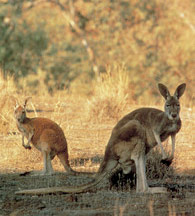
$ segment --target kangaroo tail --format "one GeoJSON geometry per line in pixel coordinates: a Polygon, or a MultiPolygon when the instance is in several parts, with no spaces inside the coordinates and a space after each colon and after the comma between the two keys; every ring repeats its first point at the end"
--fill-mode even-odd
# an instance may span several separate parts
{"type": "Polygon", "coordinates": [[[78,186],[69,186],[59,187],[43,188],[26,190],[16,191],[15,194],[25,194],[34,195],[43,194],[60,193],[58,192],[65,193],[82,193],[92,188],[97,185],[100,181],[108,175],[110,175],[114,170],[118,169],[118,162],[114,160],[108,160],[104,165],[102,171],[97,173],[97,174],[94,181],[90,182],[90,183],[78,186]]]}
{"type": "Polygon", "coordinates": [[[36,195],[56,193],[62,192],[60,193],[81,193],[92,188],[100,182],[108,173],[104,172],[105,173],[100,174],[93,182],[79,186],[73,186],[55,187],[45,188],[33,189],[17,191],[16,190],[15,194],[21,194],[36,195]]]}

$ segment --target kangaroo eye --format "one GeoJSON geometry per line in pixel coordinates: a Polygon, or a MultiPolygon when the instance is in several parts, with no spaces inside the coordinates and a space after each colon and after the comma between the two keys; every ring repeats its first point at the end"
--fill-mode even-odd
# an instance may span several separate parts
{"type": "Polygon", "coordinates": [[[177,104],[178,107],[180,107],[180,104],[177,104]]]}

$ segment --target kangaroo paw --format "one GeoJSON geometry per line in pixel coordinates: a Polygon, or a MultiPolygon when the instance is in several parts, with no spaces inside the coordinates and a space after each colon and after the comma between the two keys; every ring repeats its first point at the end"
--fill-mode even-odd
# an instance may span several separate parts
{"type": "Polygon", "coordinates": [[[161,162],[162,163],[169,167],[171,164],[173,160],[173,158],[165,158],[167,159],[162,159],[161,162]]]}
{"type": "Polygon", "coordinates": [[[18,175],[22,176],[26,176],[31,174],[33,172],[29,171],[25,171],[27,172],[24,172],[18,175]]]}
{"type": "Polygon", "coordinates": [[[25,149],[27,149],[31,150],[31,146],[29,145],[23,145],[25,149]]]}

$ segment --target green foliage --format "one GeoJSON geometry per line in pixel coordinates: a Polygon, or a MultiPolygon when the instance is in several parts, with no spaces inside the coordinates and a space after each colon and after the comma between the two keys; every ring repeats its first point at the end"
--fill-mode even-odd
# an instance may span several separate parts
{"type": "MultiPolygon", "coordinates": [[[[20,5],[16,5],[19,7],[4,8],[6,9],[0,11],[0,65],[3,72],[5,79],[8,74],[13,76],[17,79],[26,76],[31,73],[35,73],[40,63],[43,53],[47,49],[48,43],[48,39],[43,29],[43,26],[37,26],[37,29],[32,29],[25,21],[19,18],[20,10],[19,11],[20,5]],[[11,17],[7,16],[7,12],[11,9],[11,17]]],[[[16,2],[13,3],[16,4],[16,2]]]]}
{"type": "MultiPolygon", "coordinates": [[[[51,53],[50,57],[46,56],[44,60],[45,64],[43,65],[43,69],[44,71],[48,71],[46,74],[45,78],[45,82],[48,87],[48,89],[51,93],[56,90],[62,90],[66,88],[67,89],[69,88],[71,83],[76,77],[80,75],[82,71],[82,66],[83,62],[87,61],[87,55],[85,50],[82,45],[77,43],[75,44],[69,42],[65,42],[60,45],[59,47],[57,44],[53,44],[53,45],[49,51],[49,53],[51,53]],[[47,62],[49,58],[50,64],[47,63],[47,62]]],[[[88,66],[86,65],[83,69],[86,68],[87,72],[91,70],[90,65],[88,66]]]]}
{"type": "MultiPolygon", "coordinates": [[[[0,11],[0,65],[6,77],[7,73],[13,74],[19,78],[36,72],[39,67],[44,74],[44,80],[49,90],[69,88],[70,84],[74,82],[82,77],[82,83],[89,82],[99,73],[95,73],[94,64],[99,68],[99,72],[102,73],[106,71],[107,66],[112,66],[116,64],[125,64],[128,74],[131,79],[130,84],[133,88],[133,97],[136,101],[147,92],[156,96],[155,90],[151,90],[150,86],[156,86],[156,82],[163,82],[172,87],[181,82],[187,82],[189,89],[193,87],[194,49],[193,41],[194,37],[194,27],[192,23],[194,12],[193,10],[194,6],[193,0],[186,0],[186,3],[176,0],[166,2],[159,0],[107,0],[103,1],[99,0],[82,0],[72,1],[72,9],[68,0],[52,1],[54,3],[40,2],[32,6],[34,1],[19,1],[8,1],[0,11]],[[27,11],[23,10],[32,4],[27,11]],[[59,3],[64,7],[59,7],[59,3]]],[[[188,95],[190,99],[193,96],[188,95]]]]}

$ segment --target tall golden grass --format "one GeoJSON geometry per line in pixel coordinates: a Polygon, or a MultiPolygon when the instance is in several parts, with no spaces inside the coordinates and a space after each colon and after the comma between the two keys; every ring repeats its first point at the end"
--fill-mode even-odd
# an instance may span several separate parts
{"type": "Polygon", "coordinates": [[[0,133],[6,134],[11,131],[12,131],[13,128],[13,124],[11,124],[14,120],[13,116],[14,104],[16,102],[17,90],[14,82],[13,77],[7,77],[7,79],[5,81],[4,79],[0,72],[0,98],[1,96],[0,105],[0,133]]]}
{"type": "MultiPolygon", "coordinates": [[[[17,132],[16,123],[14,117],[14,107],[17,99],[22,104],[27,96],[32,96],[32,100],[30,100],[27,108],[35,111],[27,114],[29,117],[40,116],[50,118],[59,124],[64,131],[68,142],[69,155],[71,160],[78,158],[88,158],[96,156],[103,156],[104,150],[112,130],[117,121],[127,113],[140,106],[147,106],[153,104],[155,107],[157,99],[150,95],[150,92],[144,95],[143,104],[139,104],[134,100],[133,93],[134,86],[132,84],[131,80],[124,66],[116,66],[107,68],[107,72],[101,75],[100,79],[92,82],[86,86],[85,84],[75,85],[75,89],[70,89],[70,91],[57,91],[51,96],[46,89],[41,72],[35,78],[39,80],[39,91],[32,91],[27,80],[23,80],[23,87],[20,89],[16,88],[13,77],[7,77],[6,81],[1,75],[0,77],[0,94],[1,98],[0,105],[0,130],[2,146],[0,153],[0,170],[8,169],[17,170],[42,169],[42,163],[41,154],[35,149],[28,151],[23,148],[21,144],[21,135],[17,132]],[[90,89],[90,95],[88,91],[82,91],[81,88],[90,89]],[[86,96],[83,92],[87,92],[86,96]],[[25,159],[26,163],[22,163],[25,159]],[[43,112],[38,112],[39,109],[43,112]]],[[[194,130],[194,124],[193,105],[192,101],[185,102],[185,94],[182,100],[182,111],[183,127],[177,138],[176,151],[176,156],[174,166],[180,170],[186,170],[189,166],[191,170],[195,169],[192,162],[194,152],[192,131],[194,130]],[[190,107],[185,107],[186,104],[190,104],[190,107]],[[182,152],[177,151],[177,149],[182,149],[182,152]],[[188,152],[187,161],[186,154],[188,152]]],[[[58,160],[54,158],[54,163],[57,169],[64,170],[58,160]]],[[[90,169],[93,163],[89,162],[82,169],[90,169]]],[[[163,107],[163,97],[158,103],[158,108],[163,107]]],[[[156,173],[156,167],[154,166],[150,173],[156,173]]],[[[93,164],[95,172],[98,166],[93,164]]],[[[157,86],[151,87],[157,91],[157,86]]],[[[151,159],[156,158],[152,155],[151,159]]],[[[171,89],[172,93],[175,89],[171,89]]],[[[28,76],[26,79],[30,79],[28,76]]],[[[157,165],[159,164],[159,159],[157,165]]]]}
{"type": "Polygon", "coordinates": [[[121,112],[122,114],[123,110],[127,108],[127,103],[128,105],[130,101],[134,104],[131,91],[130,80],[129,76],[124,65],[120,66],[116,64],[113,68],[109,67],[107,68],[107,72],[101,75],[94,85],[93,88],[93,93],[92,97],[88,100],[87,106],[87,110],[91,119],[96,120],[117,119],[121,117],[121,112]]]}

